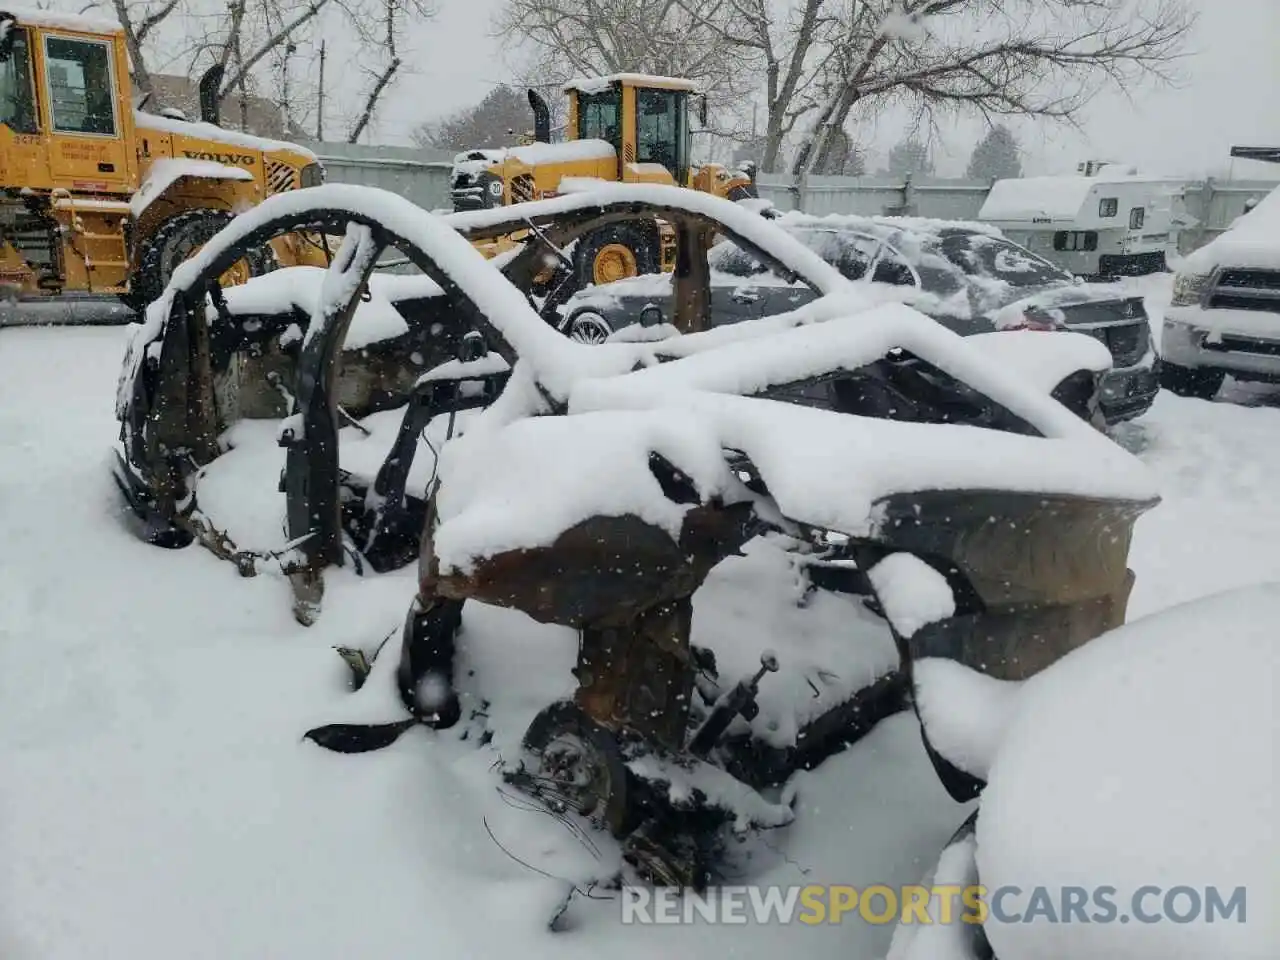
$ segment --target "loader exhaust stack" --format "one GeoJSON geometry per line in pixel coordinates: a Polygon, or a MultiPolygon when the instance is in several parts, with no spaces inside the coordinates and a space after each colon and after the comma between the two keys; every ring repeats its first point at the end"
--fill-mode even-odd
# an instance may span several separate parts
{"type": "Polygon", "coordinates": [[[219,125],[220,118],[219,89],[226,69],[220,64],[216,64],[206,71],[201,78],[198,85],[201,120],[208,124],[219,125]]]}
{"type": "Polygon", "coordinates": [[[550,109],[544,98],[535,90],[529,89],[527,93],[529,103],[534,114],[534,138],[536,142],[549,143],[551,139],[550,131],[550,109]]]}

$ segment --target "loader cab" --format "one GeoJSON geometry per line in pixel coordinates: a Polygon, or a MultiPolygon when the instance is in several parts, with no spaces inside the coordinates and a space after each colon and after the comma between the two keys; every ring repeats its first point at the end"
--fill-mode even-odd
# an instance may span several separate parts
{"type": "Polygon", "coordinates": [[[673,183],[686,186],[690,184],[691,127],[689,114],[690,100],[696,96],[694,83],[680,79],[627,74],[572,82],[566,88],[569,98],[569,136],[576,140],[594,139],[608,142],[618,154],[618,179],[625,182],[673,183]]]}
{"type": "Polygon", "coordinates": [[[64,188],[74,193],[129,193],[137,164],[129,148],[132,120],[129,102],[122,89],[128,77],[123,31],[72,28],[65,18],[33,12],[18,20],[9,15],[0,15],[0,74],[0,125],[3,129],[5,183],[38,189],[64,188]]]}

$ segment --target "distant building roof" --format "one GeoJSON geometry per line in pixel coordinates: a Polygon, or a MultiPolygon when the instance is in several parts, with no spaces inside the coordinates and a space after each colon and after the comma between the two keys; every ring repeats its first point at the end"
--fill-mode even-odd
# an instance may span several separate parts
{"type": "MultiPolygon", "coordinates": [[[[276,139],[288,139],[284,115],[276,102],[250,93],[244,99],[243,125],[240,95],[236,91],[223,101],[221,122],[226,128],[240,130],[261,137],[276,139]]],[[[145,106],[147,112],[157,114],[166,109],[179,109],[191,120],[200,120],[198,81],[184,75],[151,74],[152,96],[145,106]]]]}

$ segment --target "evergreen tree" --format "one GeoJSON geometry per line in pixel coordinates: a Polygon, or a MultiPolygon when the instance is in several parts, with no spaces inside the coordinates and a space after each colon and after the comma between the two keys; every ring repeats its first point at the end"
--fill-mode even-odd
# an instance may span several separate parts
{"type": "Polygon", "coordinates": [[[851,137],[844,130],[833,132],[833,139],[826,164],[813,172],[825,175],[858,177],[866,174],[865,154],[862,149],[854,145],[851,137]]]}
{"type": "Polygon", "coordinates": [[[480,103],[440,120],[424,124],[415,131],[414,138],[421,146],[453,151],[516,145],[521,135],[532,131],[534,120],[525,90],[504,85],[495,87],[480,103]]]}
{"type": "Polygon", "coordinates": [[[983,139],[978,142],[973,151],[967,169],[967,175],[970,179],[981,180],[1008,179],[1021,178],[1022,170],[1019,157],[1020,150],[1016,140],[1008,128],[1002,125],[998,125],[991,128],[983,139]]]}
{"type": "Polygon", "coordinates": [[[907,137],[889,150],[887,171],[890,175],[903,176],[909,174],[914,177],[931,177],[934,173],[934,169],[927,145],[913,137],[907,137]]]}

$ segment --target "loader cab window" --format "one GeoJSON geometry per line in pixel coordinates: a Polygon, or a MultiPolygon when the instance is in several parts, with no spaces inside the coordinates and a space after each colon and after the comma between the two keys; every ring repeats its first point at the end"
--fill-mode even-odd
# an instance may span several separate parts
{"type": "Polygon", "coordinates": [[[14,29],[10,57],[0,65],[0,121],[15,133],[33,134],[37,132],[36,111],[30,72],[26,30],[14,29]]]}
{"type": "Polygon", "coordinates": [[[666,168],[680,184],[686,182],[689,165],[687,95],[684,91],[652,89],[637,89],[636,94],[637,124],[637,147],[636,160],[640,163],[656,163],[666,168]]]}
{"type": "Polygon", "coordinates": [[[49,36],[45,40],[46,68],[54,132],[114,136],[116,132],[110,45],[105,42],[49,36]]]}
{"type": "Polygon", "coordinates": [[[578,94],[578,126],[577,135],[579,139],[598,139],[608,142],[621,152],[620,124],[620,89],[616,86],[601,94],[578,94]]]}

